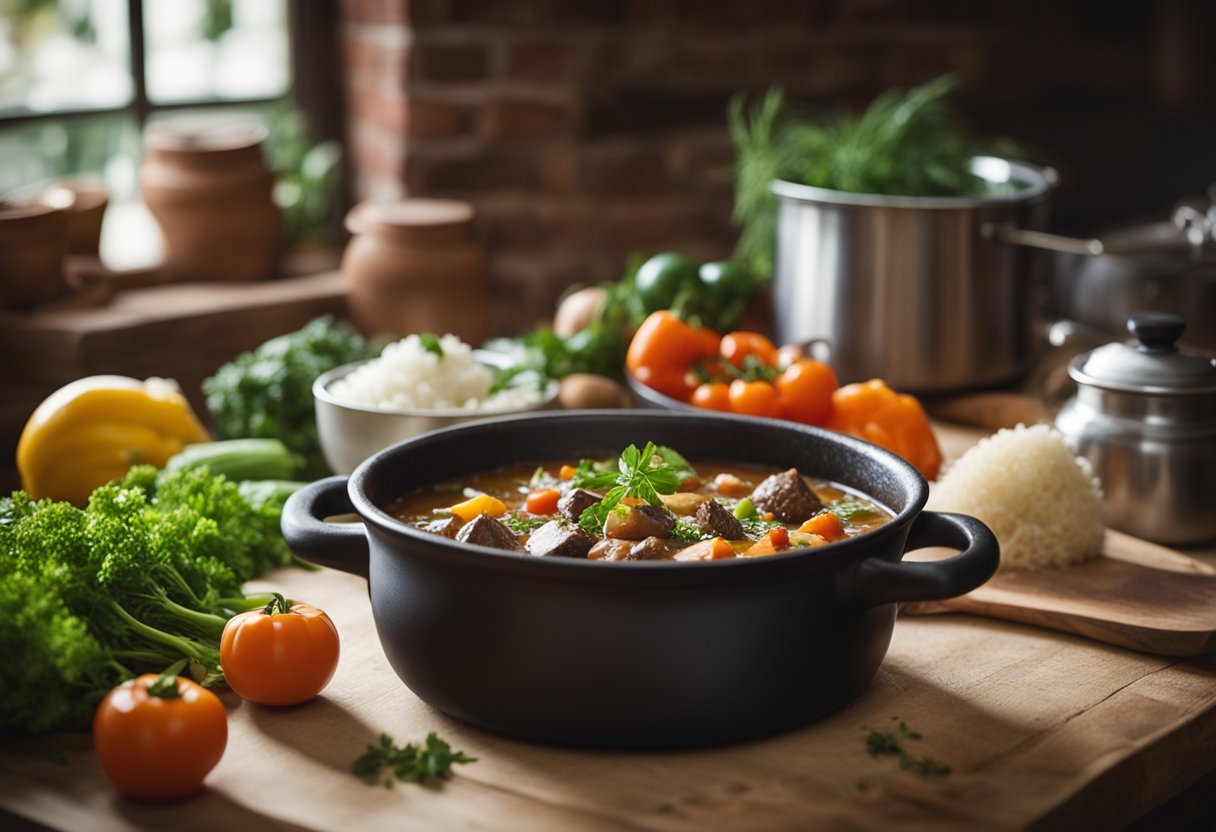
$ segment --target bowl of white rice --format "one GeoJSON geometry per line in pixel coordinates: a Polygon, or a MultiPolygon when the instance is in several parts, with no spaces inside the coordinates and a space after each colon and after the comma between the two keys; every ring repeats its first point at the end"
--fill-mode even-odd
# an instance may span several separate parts
{"type": "Polygon", "coordinates": [[[473,349],[453,334],[439,336],[414,334],[387,345],[379,357],[338,367],[318,377],[313,386],[318,435],[324,456],[335,473],[348,474],[371,455],[391,445],[424,432],[467,421],[554,407],[558,390],[557,382],[542,384],[519,377],[514,384],[495,389],[505,368],[502,355],[473,349]]]}

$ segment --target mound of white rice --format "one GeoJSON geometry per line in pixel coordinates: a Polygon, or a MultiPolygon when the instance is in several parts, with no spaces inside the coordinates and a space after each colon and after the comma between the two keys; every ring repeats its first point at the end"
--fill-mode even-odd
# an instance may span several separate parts
{"type": "Polygon", "coordinates": [[[974,515],[990,526],[1001,546],[1001,569],[1029,569],[1064,566],[1096,555],[1100,550],[1104,532],[1101,488],[1087,460],[1074,456],[1062,434],[1047,424],[1003,430],[984,439],[963,454],[932,487],[928,508],[974,515]]]}
{"type": "Polygon", "coordinates": [[[488,395],[494,380],[494,370],[476,361],[471,347],[452,334],[446,334],[437,340],[442,356],[426,348],[420,335],[411,335],[386,346],[379,358],[371,360],[333,383],[328,389],[334,398],[344,402],[388,409],[509,411],[530,408],[541,403],[543,396],[535,386],[510,388],[488,395]]]}

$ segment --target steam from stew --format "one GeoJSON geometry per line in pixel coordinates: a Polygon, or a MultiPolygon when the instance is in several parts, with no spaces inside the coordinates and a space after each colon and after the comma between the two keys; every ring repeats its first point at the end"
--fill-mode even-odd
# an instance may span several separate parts
{"type": "Polygon", "coordinates": [[[876,528],[891,520],[891,513],[870,499],[831,482],[806,477],[797,471],[699,462],[695,468],[673,449],[648,443],[641,451],[631,444],[617,460],[556,461],[481,473],[412,493],[389,506],[389,513],[412,526],[461,541],[544,557],[566,557],[608,561],[670,559],[688,561],[761,556],[794,549],[819,546],[876,528]]]}

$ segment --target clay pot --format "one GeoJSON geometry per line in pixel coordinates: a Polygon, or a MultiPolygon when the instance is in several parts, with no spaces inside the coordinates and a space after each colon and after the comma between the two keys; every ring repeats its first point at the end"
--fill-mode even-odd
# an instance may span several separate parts
{"type": "Polygon", "coordinates": [[[0,307],[20,312],[60,298],[69,293],[62,266],[69,239],[68,212],[52,206],[36,204],[0,204],[0,307]]]}
{"type": "Polygon", "coordinates": [[[70,179],[56,183],[38,196],[38,203],[66,211],[68,228],[67,255],[86,255],[95,257],[99,254],[101,230],[109,198],[108,189],[100,182],[88,179],[70,179]]]}
{"type": "Polygon", "coordinates": [[[454,333],[470,344],[479,344],[489,336],[492,301],[487,257],[475,234],[473,206],[459,201],[415,199],[386,203],[361,203],[348,212],[345,224],[353,236],[344,252],[341,268],[348,287],[348,309],[352,321],[363,333],[402,336],[416,332],[454,333]]]}
{"type": "Polygon", "coordinates": [[[162,230],[165,244],[164,269],[173,279],[236,281],[266,278],[274,274],[282,242],[282,215],[272,199],[274,176],[267,166],[260,147],[267,133],[257,125],[179,120],[149,127],[145,133],[145,157],[139,173],[140,193],[162,230]]]}

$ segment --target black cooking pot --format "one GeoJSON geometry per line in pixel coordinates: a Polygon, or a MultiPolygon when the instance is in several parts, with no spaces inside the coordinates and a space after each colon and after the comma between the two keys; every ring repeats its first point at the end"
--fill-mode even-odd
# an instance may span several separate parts
{"type": "Polygon", "coordinates": [[[883,449],[849,437],[788,422],[713,414],[615,410],[531,415],[465,424],[419,436],[375,454],[350,475],[315,482],[293,495],[284,508],[282,529],[290,549],[307,560],[367,577],[376,628],[392,668],[418,697],[455,718],[507,735],[558,744],[623,748],[670,748],[740,740],[803,724],[850,702],[875,674],[887,650],[899,601],[938,599],[966,593],[990,577],[998,565],[998,544],[988,528],[970,516],[923,512],[928,484],[909,464],[883,449]],[[385,513],[383,507],[411,490],[481,471],[522,463],[617,455],[624,446],[649,441],[672,446],[691,459],[790,467],[855,488],[896,512],[893,521],[874,531],[822,547],[757,558],[702,562],[604,562],[531,556],[460,543],[410,527],[385,513]],[[900,563],[905,550],[941,545],[965,551],[944,561],[900,563]],[[365,525],[325,523],[320,519],[354,510],[365,525]]]}

